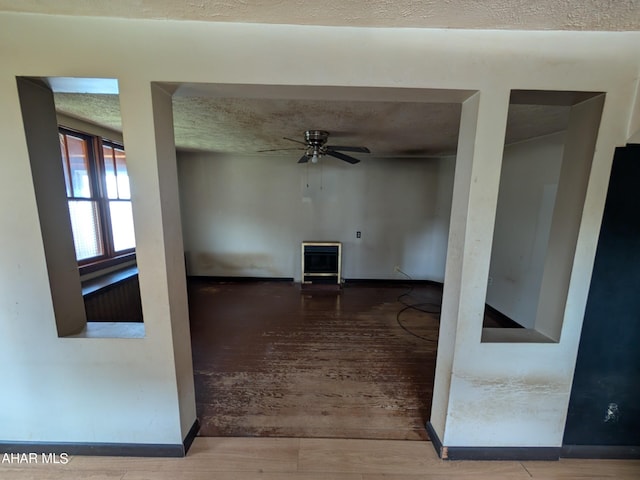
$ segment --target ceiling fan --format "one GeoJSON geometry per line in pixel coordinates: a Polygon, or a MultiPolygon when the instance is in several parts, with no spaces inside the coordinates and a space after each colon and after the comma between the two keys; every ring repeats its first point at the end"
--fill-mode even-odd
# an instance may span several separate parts
{"type": "MultiPolygon", "coordinates": [[[[304,155],[298,160],[298,163],[306,163],[310,161],[316,164],[321,156],[330,156],[344,161],[354,165],[361,160],[341,152],[348,152],[371,153],[367,147],[341,146],[326,145],[329,136],[329,132],[321,130],[307,130],[304,134],[305,142],[285,137],[282,137],[287,140],[302,144],[305,151],[304,155]]],[[[262,150],[262,152],[268,151],[285,150],[288,149],[275,149],[271,150],[262,150]]]]}

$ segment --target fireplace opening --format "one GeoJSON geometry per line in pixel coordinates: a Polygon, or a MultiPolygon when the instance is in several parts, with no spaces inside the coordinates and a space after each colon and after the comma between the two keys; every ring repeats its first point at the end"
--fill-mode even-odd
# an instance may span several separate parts
{"type": "Polygon", "coordinates": [[[326,284],[339,285],[341,281],[341,245],[339,242],[302,242],[302,284],[326,284]]]}

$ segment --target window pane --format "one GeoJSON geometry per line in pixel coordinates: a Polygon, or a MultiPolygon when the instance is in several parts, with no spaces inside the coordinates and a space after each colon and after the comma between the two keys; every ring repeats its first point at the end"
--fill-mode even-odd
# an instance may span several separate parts
{"type": "Polygon", "coordinates": [[[105,168],[105,175],[107,194],[108,199],[118,199],[118,189],[116,181],[116,171],[114,163],[113,154],[113,148],[107,145],[103,145],[103,152],[105,168]]]}
{"type": "Polygon", "coordinates": [[[131,199],[129,180],[126,164],[126,156],[124,150],[116,148],[114,149],[115,155],[117,173],[118,193],[119,194],[118,198],[123,199],[131,199]]]}
{"type": "Polygon", "coordinates": [[[71,197],[72,195],[70,176],[69,171],[67,154],[65,142],[65,135],[59,133],[60,146],[65,180],[66,192],[67,197],[71,197]]]}
{"type": "Polygon", "coordinates": [[[87,142],[84,139],[67,135],[67,142],[71,171],[71,179],[73,190],[73,197],[80,198],[91,198],[91,187],[89,175],[88,148],[87,142]]]}
{"type": "Polygon", "coordinates": [[[69,208],[77,260],[82,260],[103,255],[103,248],[100,239],[100,224],[97,206],[97,202],[87,201],[69,200],[69,208]]]}
{"type": "Polygon", "coordinates": [[[109,203],[114,247],[114,251],[121,251],[135,247],[135,241],[131,202],[127,201],[110,201],[109,203]]]}

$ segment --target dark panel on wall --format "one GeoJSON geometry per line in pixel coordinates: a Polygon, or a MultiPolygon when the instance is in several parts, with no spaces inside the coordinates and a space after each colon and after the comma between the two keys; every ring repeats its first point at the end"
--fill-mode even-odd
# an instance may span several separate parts
{"type": "Polygon", "coordinates": [[[87,321],[96,322],[143,322],[141,299],[138,276],[134,275],[96,290],[91,293],[84,296],[87,321]]]}
{"type": "Polygon", "coordinates": [[[564,439],[564,445],[640,445],[640,146],[634,145],[616,150],[583,326],[564,439]]]}

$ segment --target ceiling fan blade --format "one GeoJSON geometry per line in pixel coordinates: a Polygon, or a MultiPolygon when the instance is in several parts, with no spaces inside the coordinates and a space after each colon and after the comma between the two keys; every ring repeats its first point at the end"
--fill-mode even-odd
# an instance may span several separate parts
{"type": "Polygon", "coordinates": [[[296,150],[300,150],[303,148],[301,147],[293,147],[289,148],[284,148],[270,149],[258,150],[255,152],[259,153],[268,152],[281,151],[296,150]]]}
{"type": "Polygon", "coordinates": [[[306,154],[302,156],[297,163],[307,163],[309,159],[309,158],[306,154]]]}
{"type": "Polygon", "coordinates": [[[365,153],[370,153],[370,151],[367,147],[345,146],[327,146],[326,148],[327,150],[340,151],[356,152],[365,153]]]}
{"type": "Polygon", "coordinates": [[[304,145],[306,148],[307,144],[307,143],[301,141],[286,137],[282,137],[283,139],[294,142],[304,145]]]}
{"type": "Polygon", "coordinates": [[[355,164],[360,162],[360,160],[345,154],[343,154],[339,152],[331,150],[327,150],[326,155],[332,156],[339,159],[347,162],[351,164],[355,164]]]}

